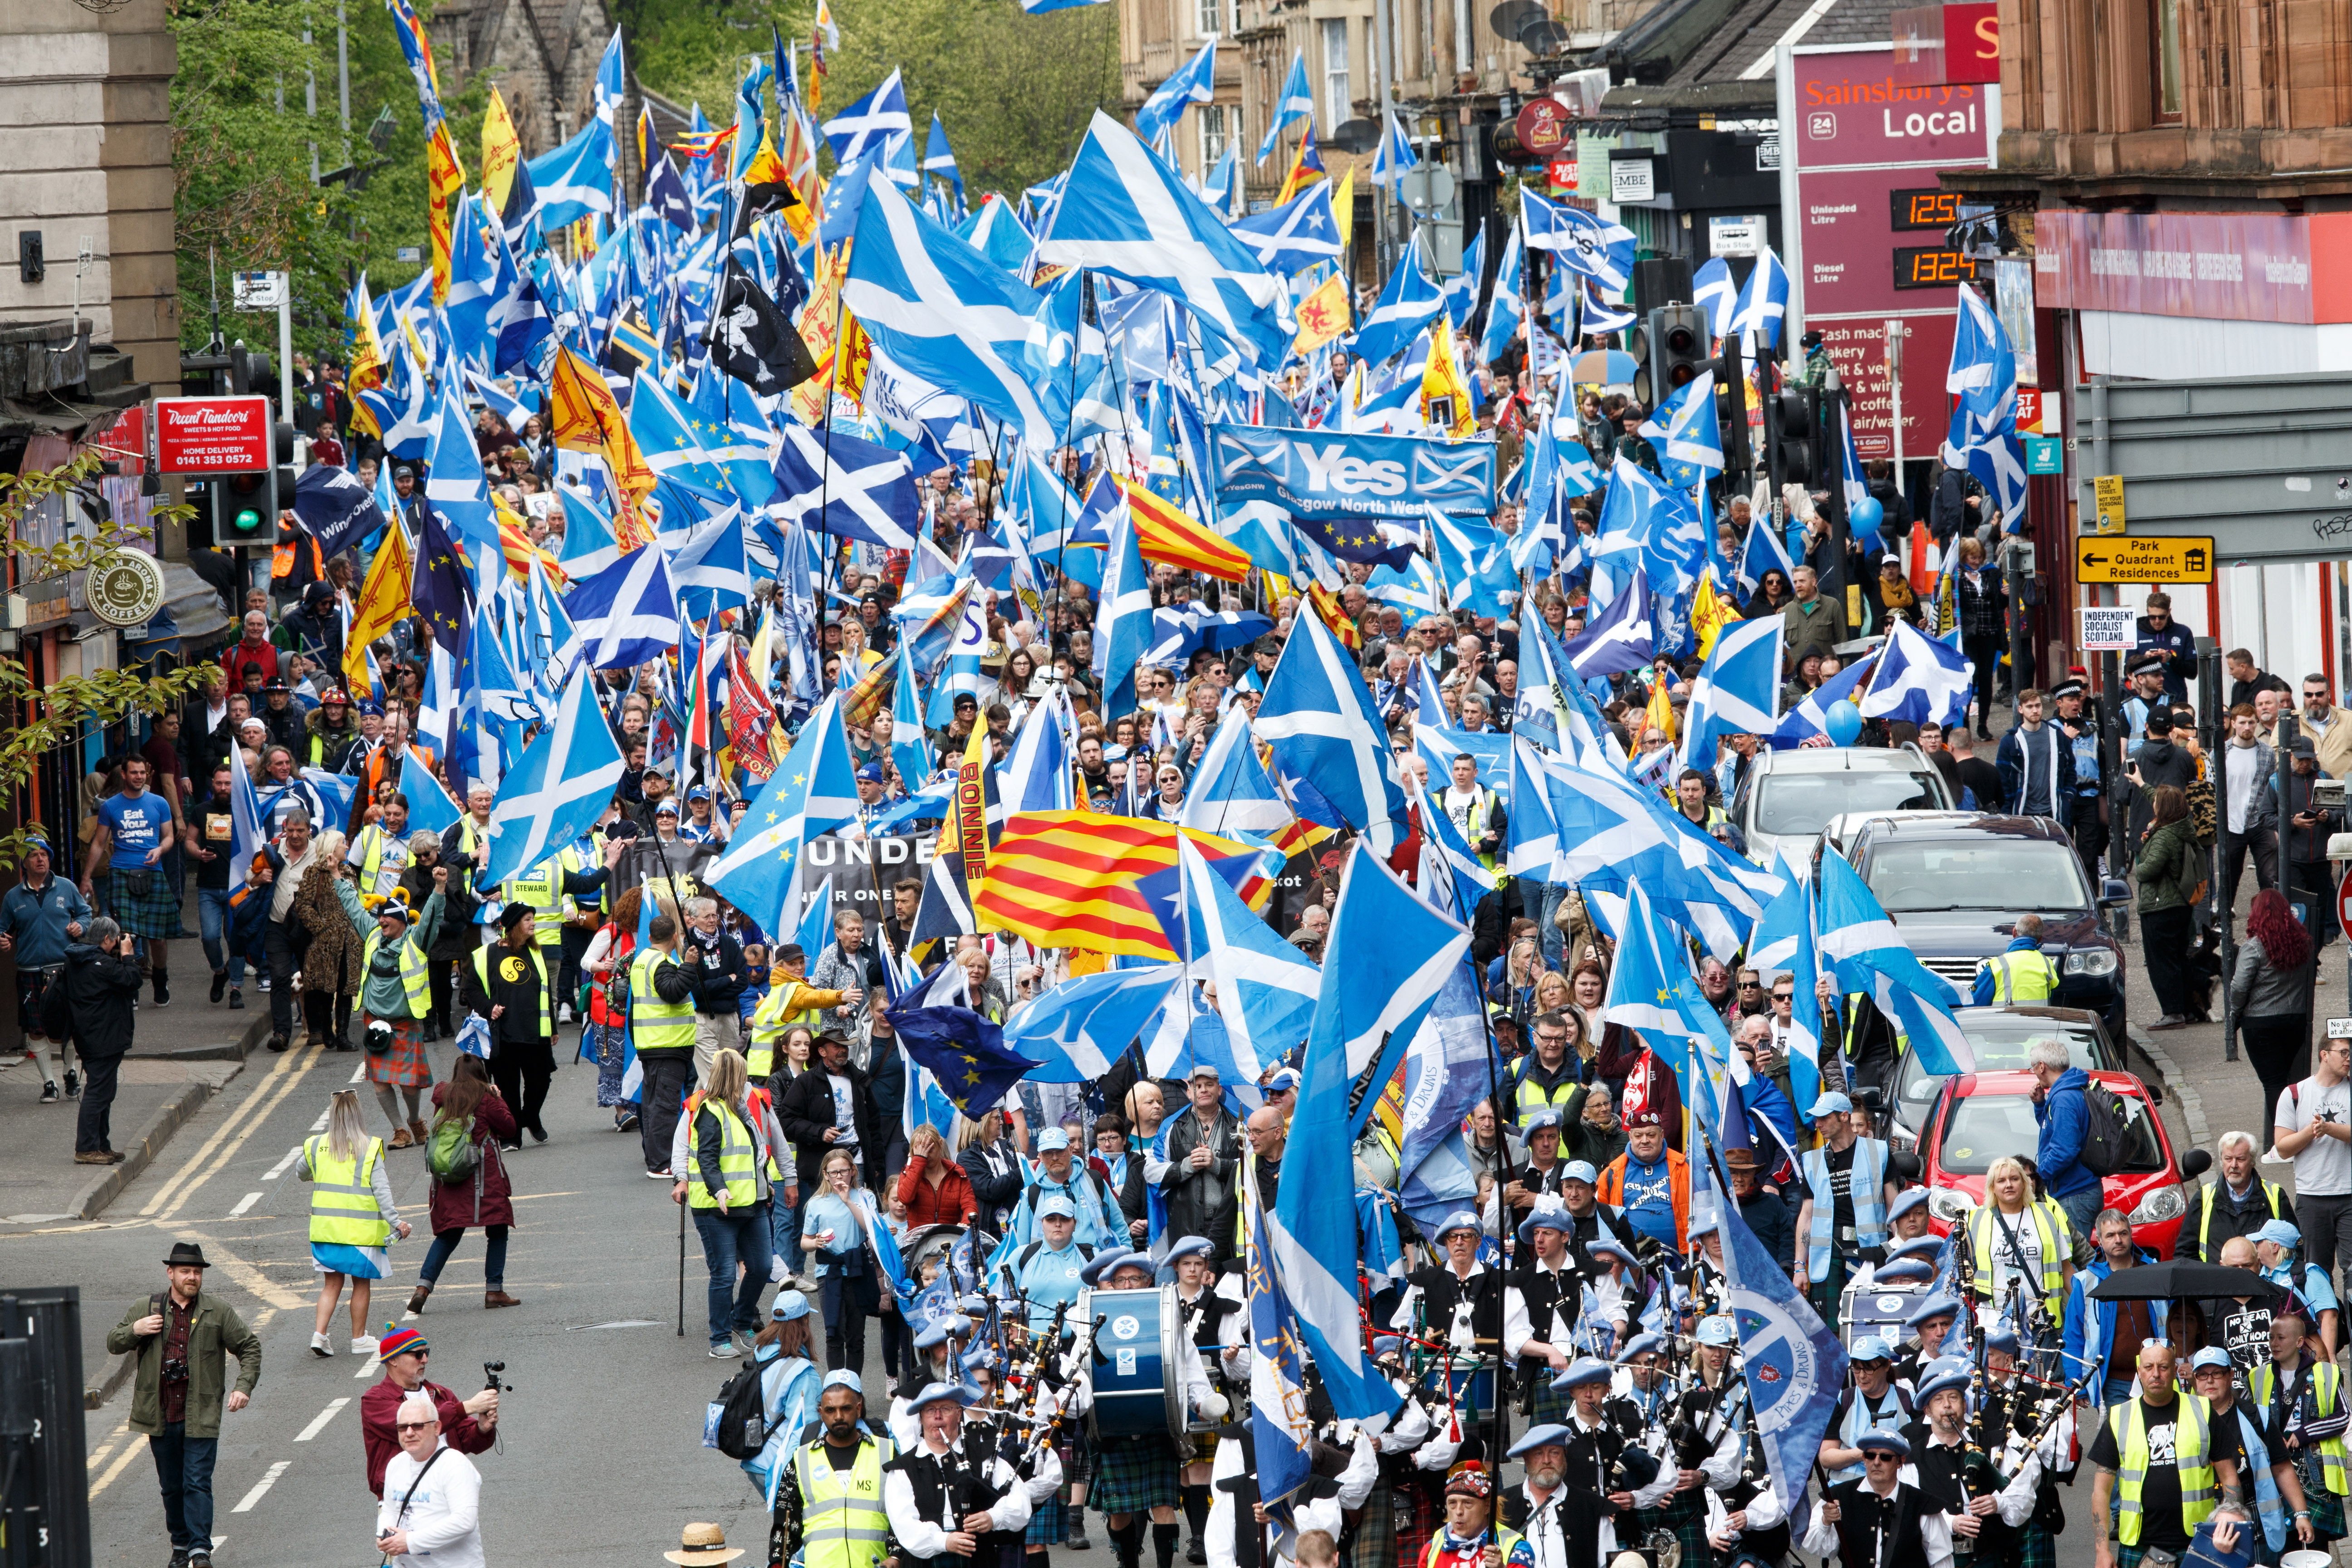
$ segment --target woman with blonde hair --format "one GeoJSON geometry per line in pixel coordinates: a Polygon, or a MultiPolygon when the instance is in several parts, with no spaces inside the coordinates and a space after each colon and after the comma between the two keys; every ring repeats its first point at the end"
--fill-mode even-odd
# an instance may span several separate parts
{"type": "Polygon", "coordinates": [[[314,1268],[322,1278],[310,1345],[313,1353],[325,1358],[334,1353],[327,1331],[347,1277],[351,1283],[352,1354],[373,1355],[377,1341],[365,1331],[373,1281],[388,1274],[387,1245],[394,1236],[405,1239],[412,1227],[399,1214],[385,1168],[384,1144],[366,1131],[357,1089],[346,1088],[334,1091],[330,1100],[327,1131],[309,1137],[302,1146],[298,1178],[312,1184],[309,1236],[314,1268]]]}
{"type": "Polygon", "coordinates": [[[709,1274],[707,1304],[710,1356],[721,1359],[749,1352],[755,1334],[759,1296],[770,1281],[772,1171],[778,1169],[782,1136],[764,1103],[755,1109],[749,1100],[745,1058],[730,1047],[716,1051],[701,1090],[688,1100],[672,1142],[673,1200],[688,1205],[702,1245],[709,1274]]]}
{"type": "Polygon", "coordinates": [[[874,1229],[881,1221],[873,1194],[858,1186],[856,1159],[847,1149],[835,1149],[825,1155],[819,1168],[819,1191],[806,1198],[803,1211],[803,1243],[814,1258],[821,1290],[828,1372],[863,1363],[866,1320],[895,1308],[895,1294],[884,1285],[874,1229]]]}
{"type": "Polygon", "coordinates": [[[2006,1154],[1991,1161],[1985,1170],[1986,1202],[1970,1212],[1966,1224],[1967,1242],[1974,1256],[1974,1294],[1985,1301],[2000,1304],[2009,1301],[2011,1281],[2022,1276],[2028,1301],[2039,1304],[2020,1331],[2056,1336],[2072,1276],[2074,1238],[2063,1210],[2048,1197],[2036,1197],[2022,1162],[2006,1154]]]}

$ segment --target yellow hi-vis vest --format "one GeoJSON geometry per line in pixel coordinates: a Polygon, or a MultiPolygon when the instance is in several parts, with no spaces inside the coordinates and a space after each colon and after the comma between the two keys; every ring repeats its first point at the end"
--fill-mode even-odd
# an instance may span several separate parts
{"type": "Polygon", "coordinates": [[[813,1006],[793,1008],[790,1005],[803,993],[815,990],[803,981],[779,975],[771,990],[761,1000],[752,1016],[747,1066],[751,1078],[761,1079],[771,1076],[776,1068],[776,1050],[784,1036],[794,1027],[808,1027],[814,1034],[819,1027],[823,1009],[813,1006]]]}
{"type": "MultiPolygon", "coordinates": [[[[2318,1441],[2318,1450],[2325,1483],[2331,1493],[2340,1498],[2352,1491],[2352,1473],[2347,1473],[2347,1443],[2342,1434],[2318,1441]]],[[[2319,1417],[2324,1420],[2335,1415],[2342,1399],[2342,1372],[2332,1361],[2319,1361],[2310,1366],[2310,1386],[2319,1417]]],[[[2258,1418],[2269,1410],[2277,1381],[2275,1363],[2266,1361],[2248,1373],[2249,1389],[2258,1418]]]]}
{"type": "Polygon", "coordinates": [[[2058,970],[2043,953],[2021,951],[1994,954],[1982,961],[1984,968],[1991,973],[1996,984],[1992,1005],[2030,1005],[2046,1003],[2056,992],[2059,983],[2058,970]]]}
{"type": "MultiPolygon", "coordinates": [[[[430,1016],[430,999],[427,960],[412,936],[404,932],[396,953],[399,964],[399,974],[411,1018],[422,1019],[430,1016]]],[[[362,954],[362,973],[368,974],[383,941],[381,927],[367,937],[362,954]]]]}
{"type": "Polygon", "coordinates": [[[661,963],[676,962],[670,953],[656,946],[640,950],[632,962],[629,973],[630,1024],[635,1047],[640,1055],[659,1051],[691,1051],[695,1043],[695,1025],[691,1002],[669,1003],[663,1000],[655,986],[655,973],[661,963]]]}
{"type": "Polygon", "coordinates": [[[369,824],[361,831],[357,889],[364,905],[372,910],[397,888],[400,871],[408,864],[404,846],[387,830],[377,824],[369,824]],[[399,860],[388,883],[383,877],[388,849],[401,849],[399,860]]]}
{"type": "Polygon", "coordinates": [[[534,911],[534,936],[539,946],[559,945],[566,918],[565,901],[562,894],[563,870],[560,856],[551,857],[528,873],[509,879],[501,887],[500,899],[505,904],[523,903],[534,911]]]}
{"type": "MultiPolygon", "coordinates": [[[[2210,1405],[2203,1397],[2185,1392],[2176,1395],[2179,1412],[2175,1424],[2175,1458],[2179,1479],[2182,1529],[2189,1533],[2216,1510],[2218,1495],[2210,1446],[2210,1405]]],[[[2119,1458],[2116,1494],[2119,1507],[2116,1538],[2123,1545],[2135,1546],[2141,1542],[2144,1525],[2142,1495],[2149,1459],[2147,1432],[2139,1398],[2134,1396],[2111,1408],[2106,1418],[2119,1458]]]]}
{"type": "MultiPolygon", "coordinates": [[[[1421,1559],[1421,1568],[1433,1568],[1443,1548],[1446,1532],[1442,1524],[1423,1548],[1421,1559]]],[[[1507,1563],[1513,1551],[1523,1538],[1520,1534],[1498,1524],[1494,1529],[1495,1542],[1507,1563]]]]}
{"type": "MultiPolygon", "coordinates": [[[[701,1136],[698,1121],[700,1110],[711,1111],[721,1128],[719,1166],[730,1214],[744,1214],[759,1200],[754,1142],[749,1127],[727,1102],[711,1097],[704,1100],[696,1113],[695,1141],[701,1136]]],[[[688,1197],[690,1206],[698,1209],[717,1208],[717,1196],[699,1177],[699,1158],[690,1160],[688,1197]]]]}
{"type": "MultiPolygon", "coordinates": [[[[1489,812],[1499,804],[1499,796],[1481,785],[1469,811],[1465,838],[1474,846],[1484,837],[1489,812]]],[[[1495,886],[1501,887],[1507,879],[1507,873],[1501,868],[1503,855],[1500,850],[1494,854],[1474,851],[1480,863],[1495,874],[1495,886]]]]}
{"type": "MultiPolygon", "coordinates": [[[[2014,1232],[2030,1223],[2041,1240],[2041,1292],[2052,1322],[2063,1320],[2065,1282],[2060,1268],[2072,1258],[2069,1233],[2063,1213],[2053,1201],[2042,1199],[2029,1202],[2023,1213],[2009,1224],[2014,1232]]],[[[1990,1299],[1994,1287],[1996,1246],[2007,1245],[2000,1238],[1994,1201],[1989,1196],[1985,1204],[1970,1213],[1966,1226],[1974,1254],[1976,1294],[1990,1299]]]]}
{"type": "Polygon", "coordinates": [[[305,1160],[311,1173],[313,1188],[309,1239],[315,1244],[339,1244],[362,1247],[381,1247],[390,1239],[391,1225],[381,1212],[373,1185],[373,1174],[384,1145],[373,1136],[354,1160],[335,1161],[326,1134],[317,1134],[305,1141],[305,1160]]]}
{"type": "Polygon", "coordinates": [[[802,1501],[803,1568],[875,1568],[886,1553],[889,1524],[882,1499],[883,1445],[861,1434],[858,1453],[847,1472],[835,1469],[821,1438],[803,1446],[794,1458],[794,1470],[802,1501]]]}
{"type": "Polygon", "coordinates": [[[540,1004],[540,1036],[552,1040],[555,1032],[551,994],[545,963],[536,945],[519,953],[501,942],[474,951],[473,963],[478,983],[486,998],[490,996],[489,978],[488,969],[490,954],[498,953],[502,977],[510,981],[520,978],[520,968],[509,973],[507,964],[520,964],[526,953],[538,979],[540,1004]]]}

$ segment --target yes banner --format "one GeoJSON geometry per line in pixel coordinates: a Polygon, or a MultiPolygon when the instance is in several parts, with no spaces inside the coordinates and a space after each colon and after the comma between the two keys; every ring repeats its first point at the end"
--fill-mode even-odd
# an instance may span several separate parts
{"type": "Polygon", "coordinates": [[[1211,428],[1220,509],[1256,500],[1271,502],[1298,519],[1328,521],[1412,517],[1426,506],[1452,514],[1487,516],[1496,507],[1496,450],[1492,442],[1449,442],[1431,438],[1218,424],[1211,428]]]}

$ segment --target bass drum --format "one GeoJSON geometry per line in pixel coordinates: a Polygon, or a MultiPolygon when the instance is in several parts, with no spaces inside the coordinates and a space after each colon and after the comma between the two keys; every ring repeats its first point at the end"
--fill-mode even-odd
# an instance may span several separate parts
{"type": "Polygon", "coordinates": [[[1180,1372],[1180,1313],[1173,1285],[1155,1288],[1082,1290],[1076,1301],[1076,1316],[1093,1323],[1091,1370],[1094,1394],[1089,1419],[1097,1441],[1153,1434],[1182,1437],[1185,1400],[1180,1372]]]}

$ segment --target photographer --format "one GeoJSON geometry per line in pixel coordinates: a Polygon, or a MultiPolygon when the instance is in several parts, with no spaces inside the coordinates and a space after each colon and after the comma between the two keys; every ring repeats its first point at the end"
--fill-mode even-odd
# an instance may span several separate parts
{"type": "Polygon", "coordinates": [[[485,1452],[495,1442],[499,1393],[492,1387],[462,1401],[451,1390],[427,1381],[424,1375],[430,1353],[426,1336],[409,1327],[383,1334],[378,1347],[385,1377],[361,1396],[361,1415],[369,1488],[380,1499],[384,1496],[386,1468],[402,1448],[397,1428],[397,1411],[409,1395],[421,1393],[432,1398],[439,1415],[439,1437],[459,1455],[485,1452]]]}
{"type": "Polygon", "coordinates": [[[135,938],[121,933],[113,920],[101,916],[91,920],[85,939],[66,948],[62,981],[69,1008],[70,1032],[86,1079],[79,1114],[76,1163],[110,1165],[124,1158],[111,1150],[110,1117],[122,1057],[131,1048],[141,977],[134,952],[135,938]]]}
{"type": "Polygon", "coordinates": [[[128,1426],[150,1438],[174,1558],[191,1568],[209,1568],[213,1511],[212,1480],[224,1405],[231,1412],[244,1409],[259,1378],[261,1341],[226,1301],[201,1294],[206,1261],[198,1245],[176,1243],[165,1261],[168,1289],[130,1308],[106,1338],[109,1353],[136,1352],[136,1374],[128,1426]],[[223,1395],[224,1355],[236,1356],[241,1368],[235,1388],[223,1395]]]}

